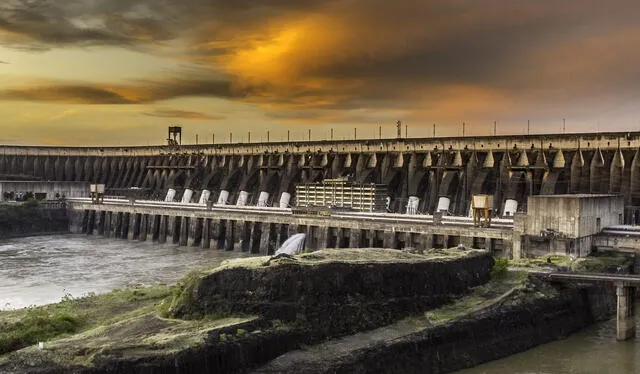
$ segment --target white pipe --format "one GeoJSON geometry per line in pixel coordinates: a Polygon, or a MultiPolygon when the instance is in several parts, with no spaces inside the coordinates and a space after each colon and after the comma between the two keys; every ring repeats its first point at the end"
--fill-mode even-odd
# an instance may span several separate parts
{"type": "Polygon", "coordinates": [[[167,194],[165,200],[165,202],[172,202],[175,197],[176,191],[176,190],[170,188],[169,190],[168,188],[167,194]]]}
{"type": "Polygon", "coordinates": [[[203,190],[199,199],[198,205],[199,204],[203,205],[207,203],[210,197],[211,193],[209,190],[203,190]]]}
{"type": "Polygon", "coordinates": [[[288,208],[289,206],[290,201],[291,197],[291,194],[287,192],[283,192],[281,196],[279,204],[280,208],[288,208]]]}
{"type": "Polygon", "coordinates": [[[247,204],[248,196],[248,192],[244,191],[241,191],[238,197],[236,205],[239,206],[244,206],[247,204]]]}
{"type": "Polygon", "coordinates": [[[262,207],[266,207],[268,203],[269,195],[269,193],[264,191],[262,191],[259,196],[257,206],[262,207]]]}
{"type": "Polygon", "coordinates": [[[515,200],[511,199],[507,199],[505,202],[504,213],[503,211],[503,216],[513,216],[517,211],[518,206],[518,202],[515,200]]]}
{"type": "Polygon", "coordinates": [[[445,213],[448,212],[450,205],[451,200],[447,197],[440,197],[438,202],[437,211],[445,213]]]}
{"type": "Polygon", "coordinates": [[[417,214],[420,199],[416,196],[410,196],[408,200],[407,207],[407,214],[417,214]]]}
{"type": "Polygon", "coordinates": [[[218,204],[224,205],[227,204],[229,196],[229,191],[225,190],[221,190],[217,203],[218,204]]]}
{"type": "Polygon", "coordinates": [[[193,195],[193,190],[189,189],[185,189],[181,202],[184,204],[186,204],[190,203],[193,195]]]}

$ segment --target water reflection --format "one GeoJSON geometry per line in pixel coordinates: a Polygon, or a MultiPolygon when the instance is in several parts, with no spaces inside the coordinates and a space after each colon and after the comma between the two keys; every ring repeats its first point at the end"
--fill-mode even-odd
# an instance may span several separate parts
{"type": "Polygon", "coordinates": [[[173,283],[192,268],[215,265],[228,258],[243,256],[247,254],[209,249],[204,249],[119,240],[89,236],[59,235],[15,239],[0,241],[0,309],[22,308],[31,305],[39,305],[59,301],[67,293],[78,296],[91,292],[100,293],[107,292],[115,288],[140,284],[173,283]]]}

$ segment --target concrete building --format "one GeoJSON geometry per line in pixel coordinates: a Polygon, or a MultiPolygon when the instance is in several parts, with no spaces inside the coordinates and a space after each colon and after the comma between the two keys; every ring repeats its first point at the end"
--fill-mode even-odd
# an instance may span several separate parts
{"type": "Polygon", "coordinates": [[[337,179],[325,179],[323,182],[302,184],[296,185],[296,194],[297,206],[302,207],[308,207],[312,206],[325,207],[332,206],[350,208],[358,211],[373,212],[385,212],[388,193],[386,185],[372,184],[360,184],[351,182],[348,178],[339,178],[337,179]]]}
{"type": "Polygon", "coordinates": [[[37,200],[53,200],[63,196],[68,198],[73,197],[90,197],[90,186],[88,182],[75,182],[65,181],[55,182],[33,181],[0,181],[0,201],[19,200],[31,192],[37,200]]]}
{"type": "Polygon", "coordinates": [[[576,194],[572,195],[541,195],[528,197],[527,214],[517,214],[514,223],[514,258],[523,257],[535,257],[552,253],[566,255],[573,255],[578,257],[587,255],[595,245],[594,238],[606,227],[622,224],[624,213],[624,200],[622,196],[606,194],[576,194]]]}

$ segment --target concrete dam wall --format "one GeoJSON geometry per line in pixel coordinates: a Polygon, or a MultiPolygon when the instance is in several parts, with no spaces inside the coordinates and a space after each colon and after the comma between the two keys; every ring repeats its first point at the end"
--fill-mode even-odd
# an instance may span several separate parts
{"type": "Polygon", "coordinates": [[[405,213],[409,204],[417,205],[416,212],[429,213],[439,210],[454,215],[468,216],[473,193],[494,195],[494,209],[500,215],[509,215],[525,209],[528,196],[542,194],[587,193],[611,193],[623,195],[628,212],[624,220],[629,221],[640,205],[640,132],[615,133],[413,139],[387,139],[277,143],[194,145],[182,146],[178,149],[160,146],[152,147],[75,148],[2,146],[0,154],[0,179],[33,179],[57,181],[85,181],[105,184],[109,195],[135,194],[162,200],[168,197],[175,201],[192,202],[212,201],[225,204],[287,206],[295,204],[295,184],[349,176],[356,182],[388,185],[391,211],[405,213]]]}

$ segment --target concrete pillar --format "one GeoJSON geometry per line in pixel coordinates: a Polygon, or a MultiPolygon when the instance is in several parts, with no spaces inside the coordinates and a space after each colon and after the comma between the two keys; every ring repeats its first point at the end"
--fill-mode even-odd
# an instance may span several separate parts
{"type": "Polygon", "coordinates": [[[238,197],[236,205],[239,206],[247,206],[248,196],[249,195],[247,191],[241,191],[238,197]]]}
{"type": "Polygon", "coordinates": [[[406,214],[412,215],[418,213],[418,208],[420,200],[417,196],[410,196],[408,200],[406,212],[406,214]]]}
{"type": "Polygon", "coordinates": [[[113,215],[112,220],[113,218],[112,225],[112,237],[117,238],[119,239],[122,226],[122,221],[123,213],[119,212],[114,212],[113,215]]]}
{"type": "Polygon", "coordinates": [[[147,214],[142,214],[140,218],[140,228],[138,238],[138,240],[142,241],[146,241],[149,229],[148,228],[149,215],[147,214]]]}
{"type": "Polygon", "coordinates": [[[188,232],[187,245],[191,247],[196,247],[200,246],[202,237],[203,225],[203,221],[206,219],[200,218],[190,218],[189,221],[188,232]]]}
{"type": "Polygon", "coordinates": [[[186,204],[190,203],[193,196],[193,190],[191,189],[185,189],[181,202],[184,204],[186,204]]]}
{"type": "Polygon", "coordinates": [[[239,232],[239,237],[240,247],[243,252],[250,251],[251,249],[251,242],[252,222],[248,221],[240,221],[236,223],[239,227],[238,234],[239,232]]]}
{"type": "Polygon", "coordinates": [[[250,246],[249,246],[251,253],[255,254],[259,254],[260,250],[262,231],[262,222],[251,222],[250,225],[250,246]]]}
{"type": "Polygon", "coordinates": [[[265,207],[268,205],[269,193],[265,191],[261,191],[263,192],[260,192],[257,204],[257,206],[261,207],[265,207]]]}
{"type": "Polygon", "coordinates": [[[181,246],[186,246],[188,245],[189,231],[190,221],[193,220],[188,217],[179,217],[180,222],[178,244],[181,246]]]}
{"type": "Polygon", "coordinates": [[[131,213],[129,219],[129,225],[127,234],[126,238],[129,240],[137,240],[138,238],[140,227],[139,228],[140,222],[140,214],[135,213],[131,213]]]}
{"type": "Polygon", "coordinates": [[[280,208],[288,208],[291,198],[291,194],[287,192],[283,192],[281,196],[279,204],[280,208]]]}
{"type": "Polygon", "coordinates": [[[161,215],[159,219],[158,236],[158,243],[162,244],[167,242],[167,235],[168,221],[168,217],[164,215],[161,215]]]}
{"type": "Polygon", "coordinates": [[[438,212],[447,213],[449,209],[451,201],[450,198],[446,197],[440,197],[438,203],[438,205],[436,211],[438,212]]]}
{"type": "Polygon", "coordinates": [[[420,239],[421,245],[423,250],[432,249],[434,246],[434,238],[433,234],[422,234],[420,235],[420,239]]]}
{"type": "Polygon", "coordinates": [[[226,232],[227,220],[220,220],[218,221],[214,221],[213,223],[214,233],[215,231],[216,247],[218,249],[224,249],[225,247],[226,232]]]}
{"type": "Polygon", "coordinates": [[[165,202],[173,202],[174,197],[175,199],[176,190],[171,188],[169,190],[168,188],[167,194],[165,198],[165,202]]]}
{"type": "Polygon", "coordinates": [[[511,255],[512,259],[517,260],[523,258],[522,253],[523,255],[522,248],[522,238],[521,236],[514,233],[512,241],[512,251],[511,255]]]}
{"type": "Polygon", "coordinates": [[[211,239],[210,235],[211,229],[211,219],[206,219],[206,217],[203,221],[202,226],[202,231],[201,248],[210,248],[210,243],[211,239]]]}
{"type": "Polygon", "coordinates": [[[198,204],[204,205],[205,204],[208,202],[211,194],[212,193],[208,190],[203,190],[200,196],[198,204]]]}
{"type": "Polygon", "coordinates": [[[152,241],[158,241],[159,236],[160,220],[161,215],[154,215],[150,217],[151,222],[150,223],[150,227],[149,231],[151,238],[152,241]]]}
{"type": "Polygon", "coordinates": [[[517,211],[518,206],[518,202],[516,200],[510,199],[506,199],[504,207],[503,216],[514,216],[517,211]]]}
{"type": "Polygon", "coordinates": [[[265,254],[265,255],[269,253],[269,247],[271,227],[274,224],[266,223],[261,223],[261,228],[259,249],[259,253],[261,254],[265,254]]]}
{"type": "Polygon", "coordinates": [[[235,236],[236,226],[235,221],[229,220],[228,220],[226,225],[225,242],[224,249],[228,251],[233,251],[235,246],[235,236]]]}
{"type": "Polygon", "coordinates": [[[218,198],[217,204],[223,205],[227,204],[229,196],[229,191],[225,190],[221,190],[220,194],[218,198]]]}
{"type": "Polygon", "coordinates": [[[635,337],[636,333],[635,316],[635,287],[627,286],[623,284],[616,285],[617,305],[617,340],[620,341],[627,340],[635,337]]]}
{"type": "Polygon", "coordinates": [[[101,235],[100,230],[101,232],[101,227],[103,224],[103,216],[104,212],[100,211],[95,211],[94,221],[92,233],[94,235],[101,235]]]}
{"type": "Polygon", "coordinates": [[[327,248],[327,243],[329,234],[328,230],[330,230],[325,226],[320,226],[318,227],[317,236],[318,249],[323,249],[327,248]]]}
{"type": "Polygon", "coordinates": [[[106,211],[104,217],[103,229],[103,233],[102,235],[106,237],[110,237],[111,235],[111,226],[112,216],[112,212],[108,211],[106,211]]]}
{"type": "Polygon", "coordinates": [[[398,243],[396,232],[385,232],[384,235],[384,248],[391,249],[396,249],[398,243]]]}
{"type": "Polygon", "coordinates": [[[349,248],[361,248],[361,231],[358,229],[353,229],[353,227],[350,231],[349,246],[349,248]]]}

